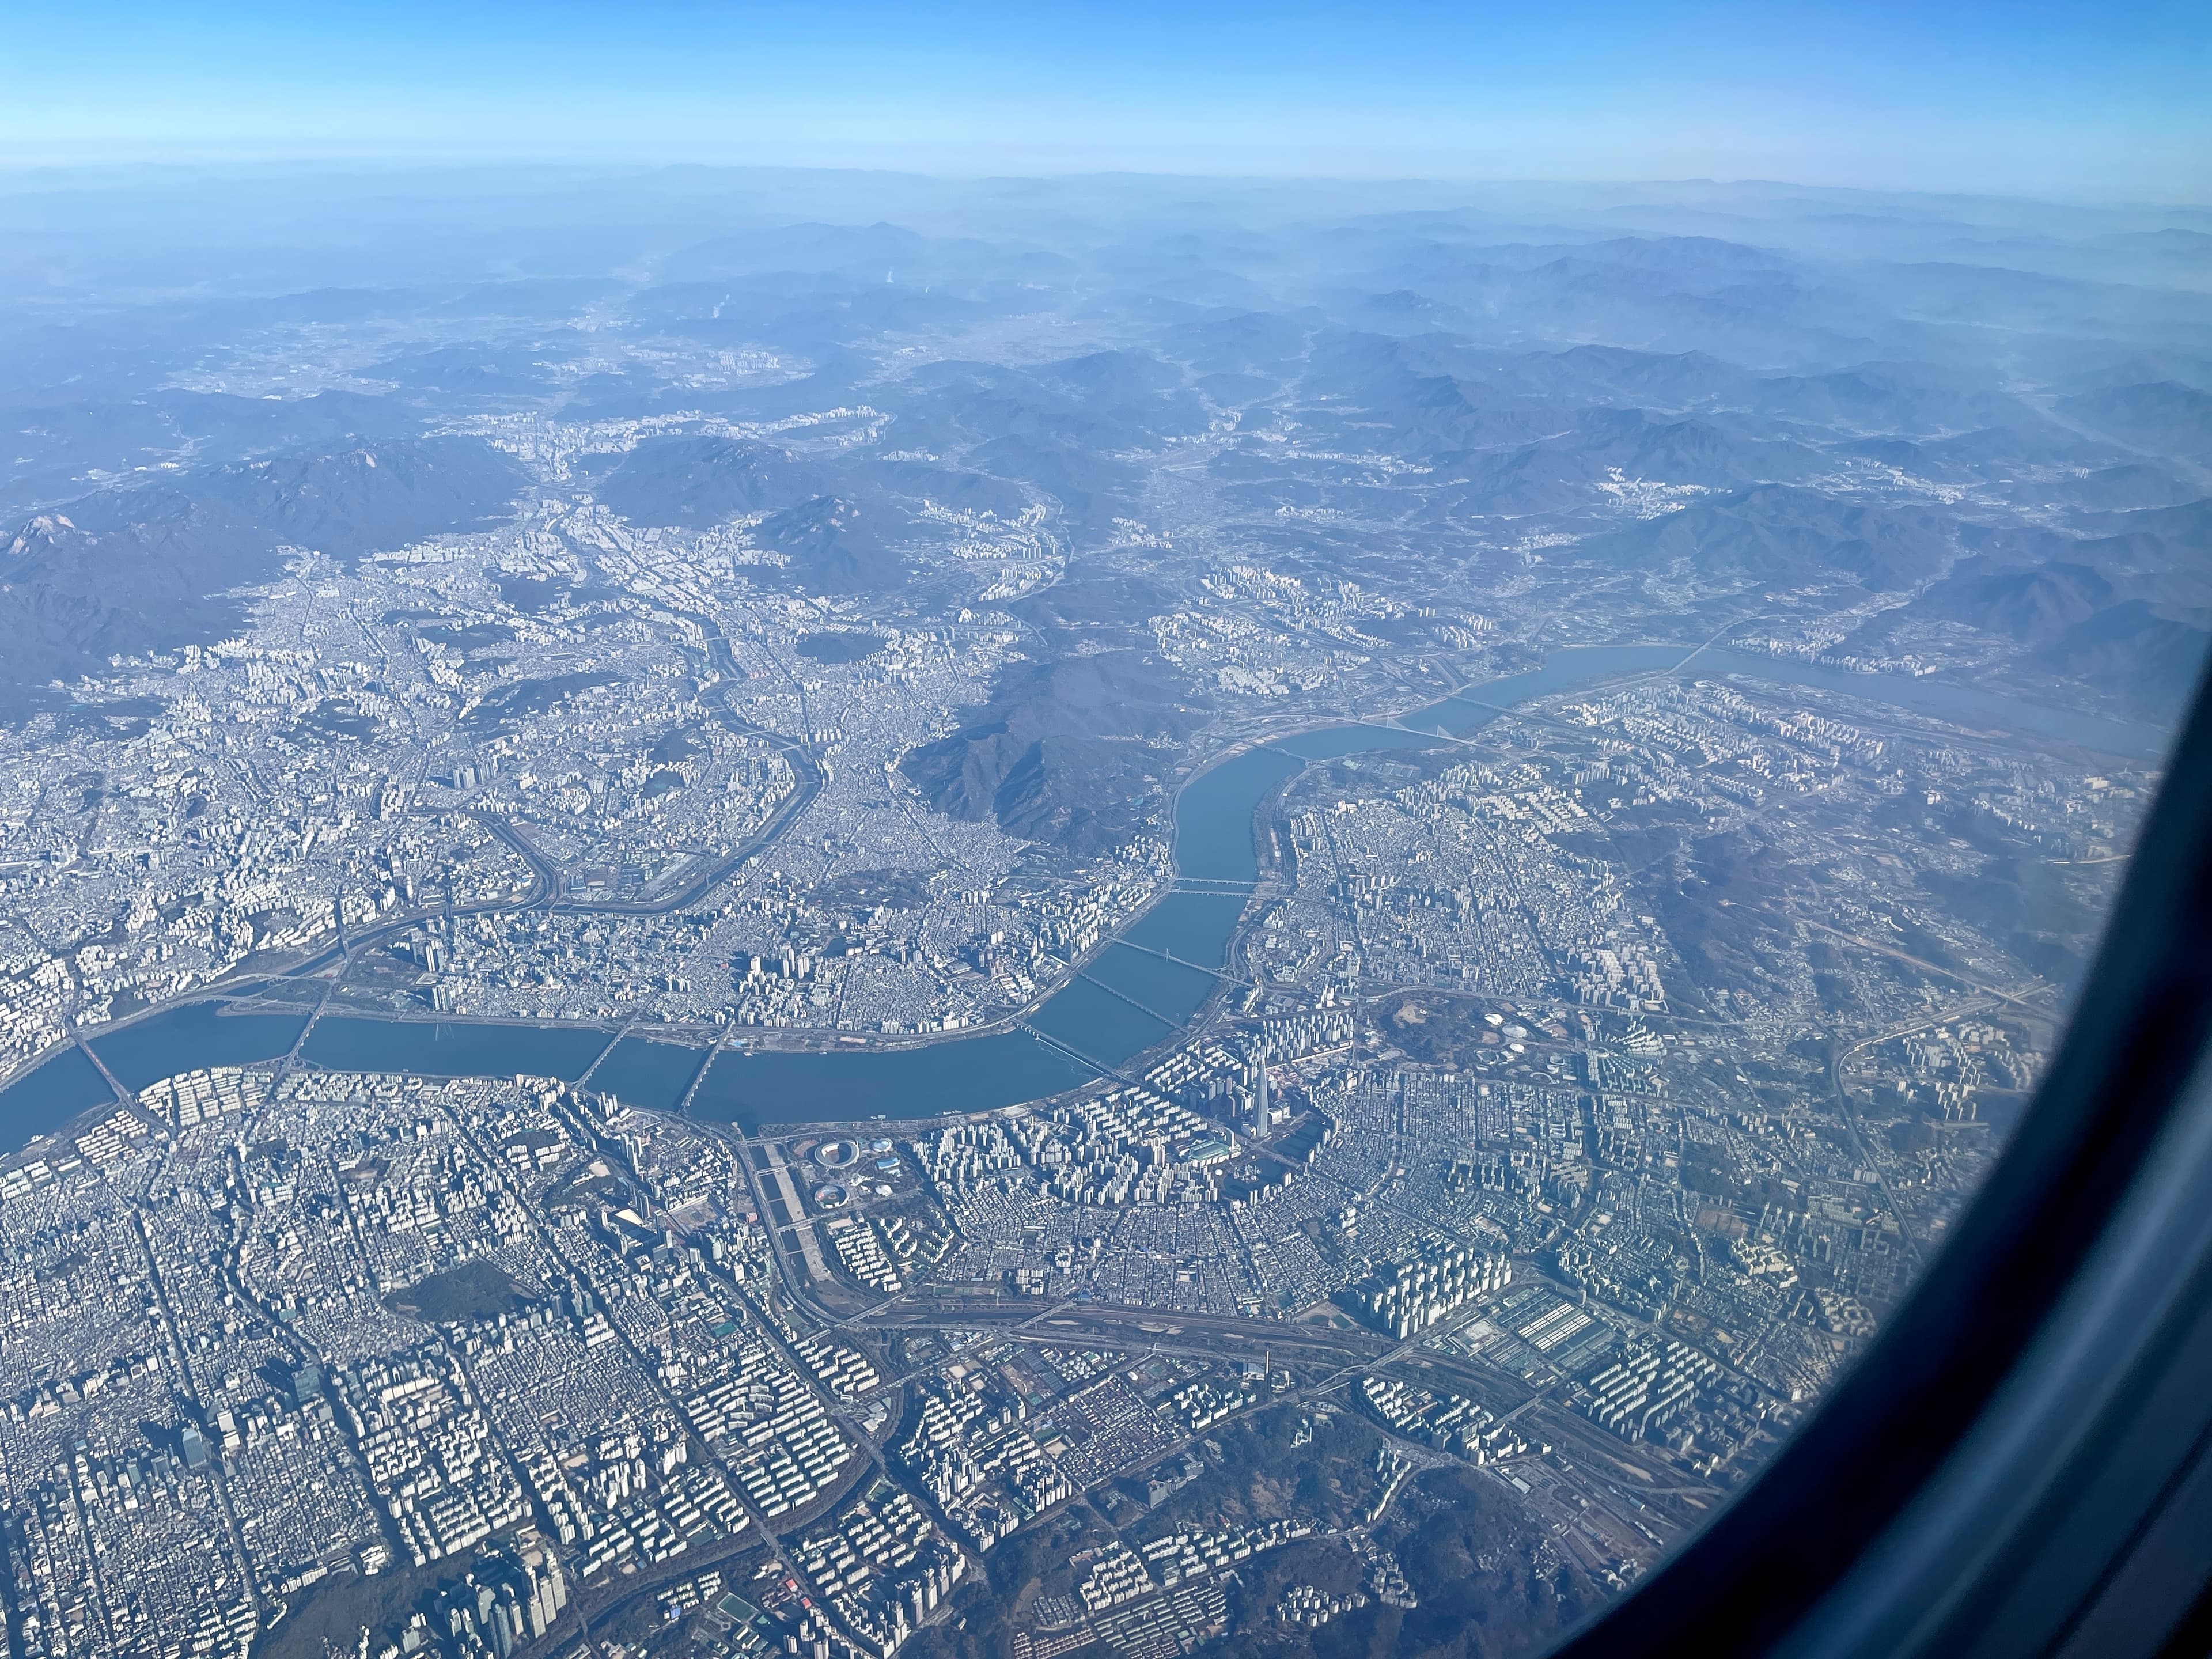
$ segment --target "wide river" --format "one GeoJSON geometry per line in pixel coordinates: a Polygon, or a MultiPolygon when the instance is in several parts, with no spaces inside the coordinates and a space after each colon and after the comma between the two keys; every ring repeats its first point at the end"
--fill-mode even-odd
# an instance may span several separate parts
{"type": "MultiPolygon", "coordinates": [[[[1212,766],[1179,792],[1175,814],[1178,884],[1042,1006],[1027,1023],[1036,1033],[1003,1030],[890,1052],[749,1053],[733,1046],[714,1052],[633,1034],[613,1042],[611,1031],[573,1024],[465,1023],[326,1015],[316,1022],[301,1057],[325,1068],[461,1076],[550,1075],[573,1081],[591,1072],[592,1085],[643,1107],[667,1110],[690,1092],[693,1115],[746,1125],[915,1117],[991,1109],[1066,1090],[1166,1040],[1206,1001],[1258,870],[1254,816],[1261,801],[1309,761],[1428,743],[1430,732],[1462,736],[1528,700],[1634,673],[1735,674],[1856,696],[1984,732],[2056,741],[2140,762],[2160,759],[2170,737],[2166,729],[2033,703],[1935,679],[1864,675],[1727,648],[1618,645],[1560,650],[1536,669],[1477,686],[1387,726],[1339,725],[1273,740],[1212,766]]],[[[102,1066],[127,1089],[191,1068],[275,1060],[298,1043],[307,1016],[240,1001],[179,1004],[88,1039],[102,1066]]],[[[0,1146],[18,1147],[113,1096],[98,1066],[76,1048],[59,1052],[0,1092],[0,1146]]]]}

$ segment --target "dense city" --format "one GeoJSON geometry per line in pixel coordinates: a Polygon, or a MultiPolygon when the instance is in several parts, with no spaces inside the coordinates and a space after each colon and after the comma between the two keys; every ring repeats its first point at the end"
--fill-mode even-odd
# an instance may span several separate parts
{"type": "Polygon", "coordinates": [[[1739,1492],[1881,1334],[1981,1184],[2059,1048],[2202,649],[2204,449],[2163,440],[2145,354],[2200,324],[2061,299],[1959,320],[1917,264],[1869,275],[1779,212],[1718,240],[1702,216],[1618,204],[1540,220],[1361,201],[1202,237],[1084,194],[1051,230],[980,187],[959,234],[778,221],[598,276],[308,294],[177,323],[191,349],[89,389],[15,409],[0,568],[0,1659],[887,1659],[1484,1658],[1534,1652],[1619,1597],[1739,1492]]]}
{"type": "Polygon", "coordinates": [[[874,1121],[750,1133],[640,1109],[583,1083],[337,1073],[290,1060],[165,1077],[0,1173],[9,1315],[0,1426],[21,1653],[495,1651],[578,1636],[644,1652],[890,1651],[956,1620],[996,1621],[1021,1653],[1166,1656],[1242,1617],[1299,1624],[1419,1598],[1394,1558],[1442,1474],[1474,1487],[1561,1602],[1618,1591],[1746,1476],[1870,1336],[1972,1188],[2050,1048],[2054,988],[1984,933],[1923,914],[1883,879],[1914,837],[1968,856],[1954,828],[2093,863],[2124,836],[2148,778],[2062,772],[1930,723],[1814,712],[1760,687],[1659,680],[1556,701],[1462,743],[1313,764],[1273,801],[1280,856],[1254,898],[1240,967],[1201,1033],[1064,1097],[920,1126],[874,1121]],[[1700,903],[1764,906],[1759,967],[1721,987],[1686,963],[1645,884],[1583,852],[1590,821],[1687,807],[1709,831],[1784,851],[1793,885],[1760,902],[1748,884],[1700,903]],[[1042,1548],[1055,1564],[986,1613],[962,1591],[1042,1548]],[[1332,1471],[1319,1491],[1269,1500],[1270,1471],[1302,1454],[1332,1471]]]}

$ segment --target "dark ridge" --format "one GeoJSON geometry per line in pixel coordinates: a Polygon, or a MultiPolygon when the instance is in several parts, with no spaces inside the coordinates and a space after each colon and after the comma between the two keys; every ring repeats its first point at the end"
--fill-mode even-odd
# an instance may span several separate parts
{"type": "Polygon", "coordinates": [[[842,496],[826,495],[772,515],[755,528],[754,539],[760,546],[785,555],[789,561],[779,577],[787,585],[823,593],[878,593],[903,586],[908,573],[905,562],[884,541],[882,511],[842,496]]]}
{"type": "Polygon", "coordinates": [[[714,436],[684,436],[647,440],[641,443],[599,480],[594,491],[601,503],[632,523],[702,528],[736,517],[791,505],[806,496],[800,468],[785,453],[760,445],[714,436]]]}
{"type": "Polygon", "coordinates": [[[0,708],[18,707],[49,680],[69,680],[118,654],[136,654],[217,639],[236,628],[243,611],[231,590],[273,579],[287,549],[313,550],[344,562],[435,535],[482,528],[504,515],[526,482],[518,463],[474,438],[441,436],[270,458],[90,495],[0,533],[6,578],[0,585],[0,708]]]}

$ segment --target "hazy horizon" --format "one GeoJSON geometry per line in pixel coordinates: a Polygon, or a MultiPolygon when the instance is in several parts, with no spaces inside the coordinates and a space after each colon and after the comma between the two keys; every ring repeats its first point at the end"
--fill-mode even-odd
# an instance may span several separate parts
{"type": "Polygon", "coordinates": [[[2171,202],[2212,197],[2212,128],[2200,92],[2212,75],[2212,30],[2185,8],[1823,6],[1779,14],[1739,3],[1652,9],[1598,3],[1504,16],[1414,3],[1353,15],[1323,8],[632,8],[616,28],[584,7],[326,8],[310,16],[254,4],[187,16],[129,1],[94,7],[19,6],[0,27],[14,89],[0,120],[0,166],[169,161],[605,162],[883,167],[960,175],[1136,170],[1206,175],[1475,179],[1785,178],[1810,185],[2171,202]]]}
{"type": "Polygon", "coordinates": [[[830,175],[968,185],[1026,184],[1052,185],[1112,181],[1168,185],[1200,183],[1284,186],[1417,188],[1464,191],[1513,191],[1622,192],[1698,190],[1770,190],[1946,204],[2033,205],[2114,212],[2212,213],[2212,179],[2197,196],[2103,198],[2052,191],[1838,183],[1784,174],[1455,173],[1443,167],[1364,172],[1199,167],[1083,165],[1003,167],[862,162],[757,161],[740,159],[436,156],[366,152],[349,155],[272,155],[248,159],[159,159],[0,161],[0,183],[50,183],[54,187],[125,184],[143,179],[249,179],[303,177],[450,179],[474,175],[588,177],[830,175]]]}

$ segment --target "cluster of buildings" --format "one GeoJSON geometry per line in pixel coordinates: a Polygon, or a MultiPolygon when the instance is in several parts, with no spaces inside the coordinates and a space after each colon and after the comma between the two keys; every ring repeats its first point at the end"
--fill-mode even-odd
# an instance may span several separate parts
{"type": "Polygon", "coordinates": [[[1314,1526],[1308,1519],[1283,1519],[1262,1522],[1252,1527],[1210,1531],[1176,1528],[1149,1540],[1142,1547],[1142,1559],[1151,1571],[1157,1573],[1162,1587],[1171,1588],[1184,1581],[1225,1572],[1253,1556],[1313,1535],[1314,1526]]]}
{"type": "Polygon", "coordinates": [[[568,1593],[557,1554],[535,1543],[478,1556],[458,1582],[441,1590],[434,1612],[417,1612],[397,1643],[386,1644],[379,1659],[408,1651],[407,1634],[427,1630],[447,1638],[463,1656],[487,1655],[507,1659],[514,1650],[549,1634],[568,1605],[568,1593]]]}
{"type": "Polygon", "coordinates": [[[1460,1243],[1443,1243],[1408,1259],[1396,1262],[1353,1293],[1363,1312],[1380,1328],[1403,1340],[1428,1328],[1476,1299],[1503,1288],[1510,1281],[1513,1268],[1510,1258],[1498,1252],[1479,1252],[1460,1243]]]}
{"type": "Polygon", "coordinates": [[[191,1128],[208,1117],[257,1111],[263,1103],[266,1073],[238,1066],[203,1067],[161,1079],[138,1092],[138,1103],[179,1129],[191,1128]]]}
{"type": "Polygon", "coordinates": [[[1057,1630],[1016,1631],[1012,1646],[1014,1659],[1055,1659],[1100,1641],[1121,1659],[1176,1659],[1223,1632],[1229,1622],[1228,1589],[1212,1578],[1178,1586],[1095,1616],[1079,1616],[1057,1630]]]}
{"type": "Polygon", "coordinates": [[[796,1547],[795,1555],[817,1594],[827,1601],[842,1626],[878,1659],[885,1659],[933,1617],[968,1573],[969,1557],[937,1528],[909,1494],[880,1481],[864,1496],[857,1497],[829,1522],[805,1534],[796,1547]]]}
{"type": "Polygon", "coordinates": [[[1410,613],[1406,604],[1347,580],[1313,581],[1240,559],[1217,567],[1200,579],[1197,605],[1149,618],[1153,641],[1163,655],[1218,690],[1237,697],[1273,702],[1306,697],[1335,686],[1373,660],[1382,641],[1362,627],[1400,621],[1410,613]]]}
{"type": "Polygon", "coordinates": [[[1188,1434],[1196,1435],[1250,1406],[1261,1396],[1257,1388],[1236,1385],[1219,1387],[1212,1381],[1200,1377],[1182,1385],[1169,1396],[1167,1405],[1188,1434]]]}
{"type": "Polygon", "coordinates": [[[905,1286],[893,1255],[887,1251],[874,1224],[860,1216],[848,1214],[832,1217],[824,1226],[844,1270],[869,1289],[884,1296],[896,1296],[905,1286]]]}
{"type": "MultiPolygon", "coordinates": [[[[1148,1477],[1154,1507],[1189,1480],[1193,1457],[1184,1451],[1181,1473],[1162,1455],[1259,1401],[1239,1368],[1159,1359],[1130,1367],[1128,1355],[1000,1343],[975,1347],[918,1386],[915,1408],[897,1455],[930,1497],[980,1552],[1023,1523],[1101,1484],[1158,1464],[1148,1477]]],[[[1232,1553],[1246,1539],[1213,1540],[1232,1553]]],[[[1196,1539],[1201,1555],[1214,1545],[1196,1539]]]]}
{"type": "Polygon", "coordinates": [[[1478,1465],[1525,1455],[1530,1444],[1518,1431],[1489,1408],[1456,1393],[1434,1391],[1395,1378],[1369,1376],[1360,1378],[1359,1397],[1377,1421],[1396,1435],[1449,1450],[1478,1465]]]}
{"type": "MultiPolygon", "coordinates": [[[[340,1392],[372,1486],[416,1565],[467,1553],[499,1529],[520,1522],[526,1511],[526,1496],[495,1444],[488,1424],[456,1362],[434,1352],[376,1363],[339,1373],[340,1392]]],[[[233,1449],[230,1432],[225,1432],[225,1449],[233,1449]]]]}
{"type": "Polygon", "coordinates": [[[1718,1375],[1719,1366],[1711,1357],[1683,1343],[1673,1341],[1638,1344],[1589,1379],[1589,1412],[1593,1419],[1629,1437],[1657,1438],[1695,1402],[1698,1392],[1718,1375]]]}
{"type": "Polygon", "coordinates": [[[831,1420],[820,1396],[764,1340],[754,1340],[724,1347],[718,1367],[703,1371],[695,1366],[687,1378],[693,1387],[682,1403],[693,1431],[710,1447],[720,1447],[748,1494],[763,1515],[774,1518],[810,1504],[854,1455],[854,1449],[831,1420]]]}
{"type": "Polygon", "coordinates": [[[1344,1613],[1366,1607],[1369,1599],[1364,1593],[1355,1590],[1335,1595],[1326,1594],[1310,1583],[1291,1585],[1275,1606],[1275,1617],[1282,1622],[1301,1628],[1316,1630],[1344,1613]]]}
{"type": "Polygon", "coordinates": [[[1033,1438],[1016,1427],[1027,1420],[1029,1407],[1024,1395],[1006,1402],[987,1387],[962,1387],[969,1374],[963,1370],[960,1376],[921,1386],[910,1429],[897,1455],[941,1510],[978,1550],[986,1551],[1033,1515],[1043,1512],[1074,1496],[1075,1486],[1033,1438]]]}

